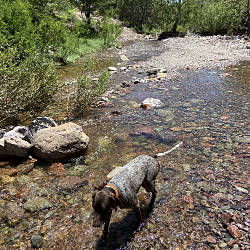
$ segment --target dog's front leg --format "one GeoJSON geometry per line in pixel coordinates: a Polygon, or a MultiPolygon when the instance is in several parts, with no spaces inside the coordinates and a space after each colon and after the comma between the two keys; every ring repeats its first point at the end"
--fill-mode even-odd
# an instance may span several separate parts
{"type": "Polygon", "coordinates": [[[103,233],[104,239],[107,239],[109,230],[109,226],[112,212],[112,210],[107,216],[105,220],[104,229],[103,233]]]}

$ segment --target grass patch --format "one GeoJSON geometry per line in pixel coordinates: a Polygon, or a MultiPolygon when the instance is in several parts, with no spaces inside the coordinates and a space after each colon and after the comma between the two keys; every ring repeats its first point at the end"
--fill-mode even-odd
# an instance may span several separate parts
{"type": "Polygon", "coordinates": [[[81,38],[79,41],[79,46],[76,51],[76,53],[72,54],[67,57],[67,62],[71,63],[75,61],[81,57],[81,56],[98,51],[102,50],[104,41],[102,38],[81,38]]]}

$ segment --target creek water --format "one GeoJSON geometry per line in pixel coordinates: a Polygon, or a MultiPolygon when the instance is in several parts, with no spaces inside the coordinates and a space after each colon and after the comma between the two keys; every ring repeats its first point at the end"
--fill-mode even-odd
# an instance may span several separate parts
{"type": "MultiPolygon", "coordinates": [[[[66,176],[77,176],[86,180],[84,187],[74,190],[59,190],[56,184],[59,177],[50,176],[47,170],[48,166],[42,163],[36,164],[35,172],[16,177],[13,182],[4,184],[4,189],[10,193],[27,192],[28,198],[31,193],[47,197],[53,205],[49,210],[44,210],[33,213],[25,213],[25,217],[14,227],[1,221],[0,236],[3,249],[10,247],[25,249],[30,247],[29,238],[36,233],[42,235],[44,249],[196,249],[208,249],[213,246],[222,244],[227,239],[232,240],[220,218],[223,213],[238,213],[237,222],[243,225],[250,210],[245,204],[249,197],[235,189],[235,185],[249,190],[248,168],[249,146],[249,94],[250,62],[243,62],[222,71],[205,69],[194,72],[186,70],[178,79],[166,81],[149,81],[133,84],[133,77],[145,79],[147,74],[132,69],[128,72],[118,72],[113,74],[111,87],[113,90],[109,102],[101,106],[91,108],[85,116],[73,121],[83,127],[84,132],[90,137],[90,143],[85,156],[64,164],[66,176]],[[93,187],[101,185],[110,171],[115,167],[124,165],[138,155],[143,154],[151,155],[168,150],[181,140],[184,145],[166,157],[160,158],[161,170],[156,181],[158,194],[154,210],[142,225],[138,225],[134,211],[120,210],[113,213],[108,243],[102,240],[102,229],[91,227],[91,204],[93,187]],[[148,97],[162,100],[163,106],[156,108],[142,109],[139,104],[148,97]],[[120,87],[123,81],[132,82],[128,88],[120,87]],[[207,238],[212,235],[216,242],[208,242],[207,238]]],[[[80,71],[81,67],[79,63],[69,68],[60,68],[61,80],[69,79],[80,71]]],[[[162,52],[153,44],[147,54],[139,52],[127,63],[134,64],[151,56],[155,49],[157,54],[162,52]]],[[[5,204],[12,201],[21,204],[17,195],[12,195],[10,199],[1,192],[0,201],[5,204]]],[[[139,192],[142,209],[146,207],[147,201],[145,192],[139,192]]],[[[117,58],[107,58],[108,64],[116,62],[117,58]]],[[[245,233],[241,241],[247,241],[248,233],[245,233]]]]}

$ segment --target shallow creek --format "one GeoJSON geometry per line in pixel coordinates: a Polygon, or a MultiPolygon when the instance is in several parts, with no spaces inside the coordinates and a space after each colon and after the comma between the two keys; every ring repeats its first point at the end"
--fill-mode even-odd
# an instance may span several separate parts
{"type": "MultiPolygon", "coordinates": [[[[0,201],[0,211],[6,214],[6,208],[16,217],[12,219],[9,213],[0,222],[0,249],[31,249],[30,238],[35,235],[42,236],[43,249],[189,249],[232,248],[237,246],[243,249],[249,248],[249,185],[250,187],[248,165],[250,136],[249,131],[249,94],[250,62],[242,62],[223,71],[215,70],[183,71],[179,79],[164,81],[150,81],[133,84],[132,77],[145,78],[146,74],[132,68],[129,72],[116,72],[112,78],[112,89],[114,89],[110,103],[90,109],[86,117],[73,121],[82,126],[91,141],[85,156],[63,164],[63,174],[50,175],[47,168],[52,164],[36,163],[30,170],[1,182],[0,201]],[[166,157],[160,158],[161,170],[156,180],[158,193],[154,210],[141,226],[137,224],[135,215],[132,211],[119,210],[112,215],[109,240],[105,243],[101,240],[102,230],[91,227],[91,204],[93,187],[101,185],[108,173],[115,167],[124,165],[139,154],[151,155],[168,150],[182,140],[183,146],[166,157]],[[26,201],[38,196],[42,197],[52,204],[42,209],[35,209],[32,213],[22,209],[26,201]],[[161,107],[152,109],[142,109],[139,104],[148,97],[159,99],[165,104],[161,107]],[[235,239],[226,227],[232,224],[237,226],[242,236],[235,239]],[[86,181],[78,189],[73,179],[66,185],[69,176],[79,176],[86,181]],[[122,88],[120,84],[124,81],[131,82],[130,87],[122,88]],[[231,214],[227,222],[224,214],[231,214]]],[[[157,54],[161,52],[154,44],[148,54],[137,55],[127,64],[134,64],[141,60],[147,59],[155,48],[157,54]]],[[[139,196],[142,208],[145,208],[147,201],[145,192],[140,191],[139,196]]],[[[12,167],[19,169],[32,163],[20,164],[12,163],[12,167]]],[[[62,76],[63,79],[71,78],[72,74],[62,76]]],[[[9,168],[7,162],[2,168],[9,168]]]]}

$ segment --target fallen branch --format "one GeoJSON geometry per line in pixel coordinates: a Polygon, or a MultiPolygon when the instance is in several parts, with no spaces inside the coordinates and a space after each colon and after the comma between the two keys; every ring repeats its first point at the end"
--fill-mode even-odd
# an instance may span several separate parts
{"type": "Polygon", "coordinates": [[[171,149],[165,152],[161,153],[157,153],[155,156],[155,158],[164,156],[170,153],[179,147],[184,143],[182,142],[179,143],[171,149]]]}

